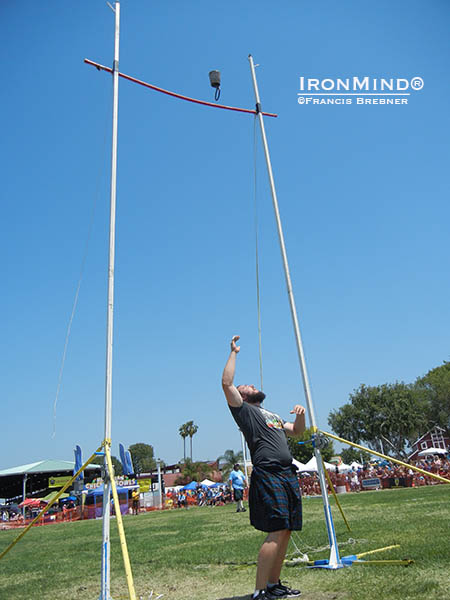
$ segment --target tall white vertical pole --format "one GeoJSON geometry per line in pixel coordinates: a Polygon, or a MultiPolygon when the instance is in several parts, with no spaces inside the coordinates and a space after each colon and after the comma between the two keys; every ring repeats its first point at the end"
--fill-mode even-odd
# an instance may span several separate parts
{"type": "MultiPolygon", "coordinates": [[[[270,157],[264,124],[253,58],[249,55],[249,60],[256,102],[257,117],[259,121],[267,168],[273,203],[286,282],[298,354],[309,418],[313,432],[317,433],[317,427],[310,389],[309,381],[303,347],[293,291],[290,275],[287,255],[278,204],[270,157]]],[[[336,537],[328,498],[327,485],[323,468],[320,450],[316,445],[313,451],[316,457],[318,473],[321,488],[330,549],[329,568],[340,568],[342,564],[339,555],[336,537]]]]}
{"type": "MultiPolygon", "coordinates": [[[[115,30],[113,76],[113,110],[112,133],[111,176],[110,199],[109,261],[108,273],[107,324],[106,359],[105,396],[105,424],[104,435],[106,444],[111,444],[112,398],[112,367],[113,333],[114,287],[115,241],[116,195],[117,165],[118,104],[119,58],[120,10],[120,2],[116,1],[113,9],[115,13],[115,30]]],[[[101,593],[100,600],[110,600],[110,499],[111,487],[109,471],[105,455],[104,469],[105,473],[103,504],[102,570],[101,593]]]]}

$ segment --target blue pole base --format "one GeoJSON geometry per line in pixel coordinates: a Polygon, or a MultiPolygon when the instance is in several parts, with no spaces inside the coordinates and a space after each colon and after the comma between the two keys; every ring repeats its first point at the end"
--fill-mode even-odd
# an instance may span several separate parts
{"type": "Polygon", "coordinates": [[[324,559],[322,560],[316,560],[312,565],[308,565],[307,569],[308,568],[319,568],[324,569],[335,570],[343,568],[346,566],[350,566],[352,564],[350,563],[347,564],[343,563],[344,559],[341,559],[342,562],[335,564],[330,565],[329,561],[328,559],[324,559]]]}

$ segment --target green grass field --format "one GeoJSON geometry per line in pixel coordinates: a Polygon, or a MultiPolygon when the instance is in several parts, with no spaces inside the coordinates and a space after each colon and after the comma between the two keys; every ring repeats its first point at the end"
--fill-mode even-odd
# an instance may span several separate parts
{"type": "MultiPolygon", "coordinates": [[[[305,600],[450,600],[450,486],[438,485],[417,489],[402,489],[341,495],[340,500],[353,531],[349,534],[331,498],[341,555],[353,554],[400,543],[400,548],[366,557],[376,559],[410,558],[416,562],[411,566],[375,565],[358,565],[334,571],[308,569],[303,566],[284,567],[281,578],[301,589],[305,600]]],[[[137,596],[148,599],[150,591],[164,594],[164,600],[247,600],[254,584],[256,554],[265,535],[252,529],[248,521],[248,513],[236,513],[233,505],[215,508],[207,507],[149,513],[124,519],[137,596]]],[[[0,562],[0,600],[52,600],[63,598],[74,600],[97,600],[100,587],[101,521],[86,521],[33,528],[0,562]]],[[[304,531],[295,536],[296,545],[312,559],[328,558],[327,541],[321,498],[304,498],[304,531]]],[[[111,548],[112,558],[111,596],[114,600],[127,599],[127,589],[116,525],[113,519],[111,548]]],[[[18,533],[11,531],[0,531],[0,552],[18,533]]],[[[295,551],[293,544],[289,549],[290,556],[295,551]]]]}

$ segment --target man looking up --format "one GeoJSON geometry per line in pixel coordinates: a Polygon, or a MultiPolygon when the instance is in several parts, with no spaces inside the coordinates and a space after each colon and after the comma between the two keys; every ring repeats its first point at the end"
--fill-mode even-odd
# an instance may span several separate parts
{"type": "Polygon", "coordinates": [[[298,482],[287,442],[286,435],[296,437],[303,433],[305,426],[305,408],[297,404],[290,412],[296,416],[293,423],[283,421],[279,416],[261,407],[266,395],[251,385],[234,386],[236,357],[240,350],[240,346],[235,345],[240,336],[233,336],[231,343],[231,351],[222,375],[222,386],[231,412],[236,422],[243,433],[250,450],[253,467],[251,478],[249,496],[250,522],[256,529],[269,533],[262,545],[258,556],[255,591],[252,598],[256,600],[271,600],[275,598],[292,598],[300,596],[301,592],[281,584],[280,574],[292,530],[302,530],[301,496],[298,482]]]}

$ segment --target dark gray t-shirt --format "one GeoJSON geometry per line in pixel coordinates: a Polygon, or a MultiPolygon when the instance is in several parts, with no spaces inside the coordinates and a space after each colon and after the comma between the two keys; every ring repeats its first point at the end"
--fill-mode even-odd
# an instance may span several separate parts
{"type": "Polygon", "coordinates": [[[284,421],[276,414],[266,410],[263,408],[245,402],[239,407],[228,406],[236,422],[243,433],[250,450],[252,462],[254,466],[264,468],[273,469],[289,467],[292,463],[292,456],[287,443],[286,434],[283,427],[284,421]]]}

